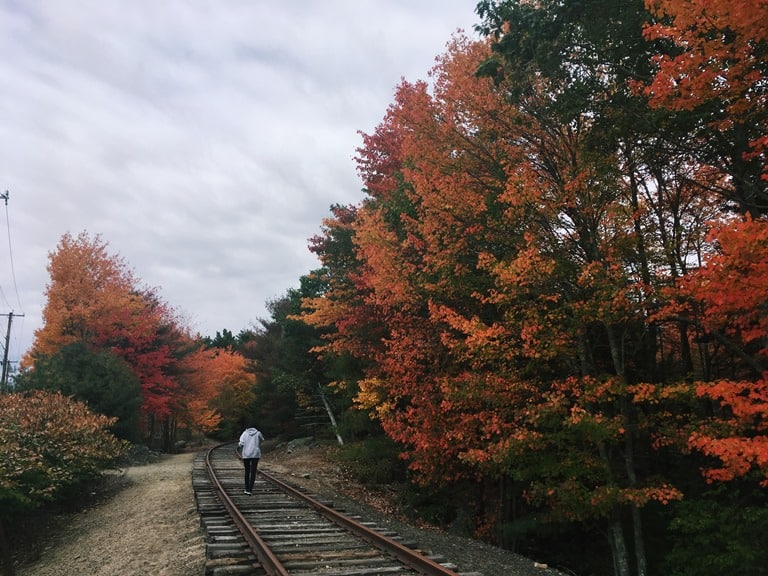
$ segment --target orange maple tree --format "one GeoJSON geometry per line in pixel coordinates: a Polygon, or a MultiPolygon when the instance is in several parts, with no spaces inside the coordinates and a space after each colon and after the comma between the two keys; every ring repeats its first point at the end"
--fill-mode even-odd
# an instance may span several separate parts
{"type": "Polygon", "coordinates": [[[151,290],[141,288],[121,257],[108,254],[108,244],[97,235],[92,238],[84,231],[75,238],[68,233],[63,235],[55,251],[50,253],[48,268],[50,279],[46,292],[47,301],[43,311],[43,325],[35,333],[35,339],[24,360],[25,365],[33,365],[35,356],[54,353],[71,342],[79,342],[96,349],[108,349],[128,362],[140,381],[142,392],[142,407],[146,416],[160,420],[169,416],[173,409],[173,397],[178,386],[167,370],[172,361],[173,342],[162,339],[176,330],[175,321],[169,308],[156,297],[151,290]]]}
{"type": "Polygon", "coordinates": [[[709,480],[732,480],[755,470],[764,478],[763,483],[768,485],[768,381],[768,314],[764,308],[768,297],[768,221],[748,218],[713,228],[711,238],[717,241],[718,251],[710,256],[703,267],[691,272],[670,289],[670,302],[660,313],[660,318],[683,317],[703,334],[722,346],[727,354],[737,355],[742,378],[723,378],[718,370],[710,381],[701,381],[696,384],[697,394],[718,406],[717,415],[703,421],[690,434],[689,445],[721,463],[707,467],[705,474],[709,480]]]}
{"type": "Polygon", "coordinates": [[[706,478],[716,481],[765,473],[765,265],[763,173],[765,144],[764,41],[753,17],[721,2],[696,3],[670,0],[647,4],[658,18],[643,42],[639,31],[648,16],[641,7],[606,4],[616,30],[636,32],[635,40],[616,35],[605,45],[581,3],[539,2],[482,3],[495,17],[497,44],[456,38],[431,72],[432,82],[401,82],[381,124],[363,139],[357,162],[368,195],[358,207],[337,208],[313,246],[322,258],[327,291],[306,301],[305,320],[327,331],[326,352],[350,353],[364,361],[357,399],[404,448],[404,456],[425,482],[442,483],[481,478],[515,482],[524,487],[526,501],[552,518],[599,523],[609,539],[617,574],[630,575],[629,548],[636,552],[635,573],[646,573],[642,525],[648,510],[682,498],[687,481],[669,471],[657,455],[675,450],[675,458],[693,470],[706,456],[706,478]],[[644,91],[633,92],[651,58],[655,75],[644,91]],[[723,198],[739,201],[737,213],[754,215],[742,223],[724,209],[723,198]],[[635,538],[632,547],[623,541],[627,525],[635,538]],[[492,80],[476,73],[494,67],[492,80]],[[625,108],[638,113],[636,127],[625,108]]]}
{"type": "Polygon", "coordinates": [[[254,398],[255,375],[249,368],[247,360],[240,354],[228,350],[200,348],[182,358],[179,366],[183,400],[179,420],[189,428],[207,434],[217,430],[223,419],[237,421],[243,415],[243,410],[251,404],[254,398]]]}
{"type": "Polygon", "coordinates": [[[218,354],[202,352],[175,311],[161,299],[155,290],[140,286],[138,280],[119,256],[109,255],[107,244],[98,235],[92,238],[84,232],[75,237],[65,233],[54,252],[49,254],[50,281],[46,291],[47,301],[43,313],[44,325],[35,332],[34,343],[23,361],[28,369],[34,369],[35,358],[53,354],[67,345],[77,342],[95,350],[107,350],[124,360],[138,378],[141,388],[141,400],[145,436],[153,438],[157,426],[161,427],[166,448],[170,448],[177,417],[183,415],[185,422],[208,432],[220,421],[222,411],[241,409],[250,403],[250,388],[252,378],[248,376],[244,358],[238,354],[222,352],[218,354]],[[216,402],[220,403],[215,413],[210,411],[216,402]]]}
{"type": "Polygon", "coordinates": [[[728,147],[728,161],[723,163],[724,171],[730,174],[735,199],[739,202],[741,209],[755,216],[768,212],[768,118],[765,85],[768,80],[768,70],[765,65],[768,54],[768,3],[762,0],[692,2],[684,0],[646,0],[647,9],[657,17],[657,22],[648,25],[644,33],[649,40],[670,41],[675,48],[653,57],[656,68],[652,81],[642,90],[651,105],[692,112],[712,129],[710,137],[721,137],[721,154],[728,147]]]}
{"type": "Polygon", "coordinates": [[[344,295],[333,292],[307,303],[312,311],[304,318],[318,325],[335,324],[333,345],[370,359],[367,377],[360,382],[359,404],[375,413],[390,436],[407,447],[407,458],[424,480],[440,483],[481,476],[540,476],[542,485],[562,497],[542,499],[533,485],[528,493],[532,501],[546,501],[567,517],[609,516],[613,507],[679,498],[679,492],[665,482],[634,484],[611,479],[602,473],[617,464],[601,456],[601,446],[625,446],[632,414],[620,411],[627,383],[622,377],[606,380],[590,375],[596,372],[623,373],[622,359],[614,358],[588,359],[604,342],[589,345],[589,329],[595,334],[626,331],[627,320],[644,315],[639,289],[628,280],[618,248],[628,243],[631,213],[617,201],[616,182],[604,168],[580,153],[578,132],[570,127],[555,128],[537,115],[546,100],[545,93],[530,93],[525,106],[512,105],[498,85],[473,73],[489,52],[488,44],[457,39],[433,71],[433,93],[425,83],[401,83],[384,120],[373,135],[366,135],[358,163],[370,198],[353,214],[353,242],[358,261],[347,288],[361,298],[380,339],[357,338],[345,331],[361,308],[345,306],[344,295]],[[566,378],[568,366],[584,364],[585,377],[566,378]],[[571,466],[551,467],[551,459],[570,460],[571,466]]]}
{"type": "Polygon", "coordinates": [[[108,245],[97,235],[92,240],[85,231],[74,237],[68,233],[63,235],[54,252],[49,253],[48,273],[50,279],[46,289],[46,304],[42,313],[43,324],[35,333],[34,344],[23,360],[25,366],[33,363],[35,355],[50,355],[70,343],[81,342],[95,346],[105,323],[110,323],[114,318],[130,314],[140,303],[140,297],[134,294],[135,278],[122,259],[108,254],[108,245]]]}
{"type": "MultiPolygon", "coordinates": [[[[654,56],[655,74],[643,91],[652,106],[688,112],[708,125],[721,143],[730,143],[726,152],[718,150],[729,161],[705,179],[706,186],[738,201],[740,210],[755,217],[714,226],[708,240],[719,249],[713,254],[704,254],[705,265],[678,279],[661,318],[682,320],[681,325],[693,328],[698,340],[712,341],[707,350],[716,346],[739,359],[743,379],[725,378],[714,368],[716,361],[709,362],[710,379],[697,382],[697,394],[718,406],[717,416],[703,422],[690,433],[689,445],[721,463],[705,468],[709,481],[739,478],[755,470],[765,478],[768,452],[765,436],[766,392],[766,312],[766,223],[758,217],[768,211],[768,161],[768,118],[765,85],[768,80],[765,63],[768,56],[768,4],[764,0],[695,2],[675,0],[646,0],[647,9],[658,19],[644,29],[648,40],[670,42],[674,49],[654,56]]],[[[688,345],[688,330],[683,331],[683,342],[688,345]]]]}

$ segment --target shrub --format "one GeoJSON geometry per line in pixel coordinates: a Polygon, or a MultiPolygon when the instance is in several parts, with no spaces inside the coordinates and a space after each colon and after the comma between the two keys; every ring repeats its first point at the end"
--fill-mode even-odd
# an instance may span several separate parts
{"type": "Polygon", "coordinates": [[[672,546],[665,560],[664,573],[676,576],[712,576],[724,574],[768,574],[768,550],[756,543],[764,540],[768,527],[768,499],[760,491],[750,487],[742,489],[720,486],[699,498],[683,501],[676,505],[677,513],[670,526],[672,546]]]}
{"type": "Polygon", "coordinates": [[[54,500],[64,489],[95,477],[120,454],[124,444],[108,431],[115,419],[91,413],[85,404],[74,401],[57,392],[34,391],[28,394],[19,393],[0,395],[0,516],[7,517],[22,510],[35,508],[45,502],[54,500]]]}
{"type": "Polygon", "coordinates": [[[337,458],[356,479],[365,485],[373,486],[396,483],[403,480],[404,470],[404,463],[398,458],[399,450],[393,442],[385,437],[377,437],[361,441],[345,444],[337,453],[337,458]]]}

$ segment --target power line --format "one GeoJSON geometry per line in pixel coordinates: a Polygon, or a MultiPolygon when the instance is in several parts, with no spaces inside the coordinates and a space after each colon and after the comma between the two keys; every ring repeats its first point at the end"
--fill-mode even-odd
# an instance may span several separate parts
{"type": "MultiPolygon", "coordinates": [[[[3,302],[6,307],[10,308],[10,304],[6,296],[1,283],[0,284],[0,296],[3,302]]],[[[5,201],[6,211],[6,216],[8,211],[7,206],[8,205],[9,193],[7,190],[5,193],[0,193],[0,199],[3,199],[5,201]]]]}
{"type": "Polygon", "coordinates": [[[11,239],[9,214],[8,205],[9,193],[7,190],[4,194],[0,192],[0,198],[4,200],[5,206],[6,219],[9,256],[14,289],[19,309],[23,310],[18,290],[17,280],[16,279],[11,239]]]}

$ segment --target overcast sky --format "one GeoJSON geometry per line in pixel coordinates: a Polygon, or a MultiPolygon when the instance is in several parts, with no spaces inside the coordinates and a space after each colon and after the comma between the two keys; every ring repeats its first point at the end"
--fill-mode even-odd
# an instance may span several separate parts
{"type": "Polygon", "coordinates": [[[65,232],[100,234],[111,254],[120,255],[145,285],[158,288],[162,299],[185,315],[194,331],[209,336],[225,328],[237,333],[269,317],[264,303],[297,286],[300,277],[319,265],[306,246],[333,203],[358,203],[363,197],[353,158],[361,140],[358,130],[369,134],[382,119],[401,77],[411,81],[428,78],[428,72],[458,28],[473,36],[476,0],[0,0],[0,193],[10,195],[0,225],[0,334],[5,337],[8,312],[15,313],[8,352],[13,362],[31,345],[45,302],[48,256],[65,232]]]}

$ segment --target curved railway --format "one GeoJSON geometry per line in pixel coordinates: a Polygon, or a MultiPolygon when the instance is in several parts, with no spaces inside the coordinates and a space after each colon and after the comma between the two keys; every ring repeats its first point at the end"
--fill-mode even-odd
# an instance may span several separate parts
{"type": "Polygon", "coordinates": [[[421,574],[427,576],[483,576],[475,572],[455,572],[456,566],[438,557],[433,556],[401,541],[397,535],[377,528],[374,524],[334,509],[332,503],[322,501],[260,469],[252,496],[243,493],[243,466],[234,454],[234,444],[224,444],[198,455],[193,468],[193,485],[203,528],[206,534],[207,546],[206,575],[215,576],[239,575],[294,576],[360,576],[421,574]]]}

